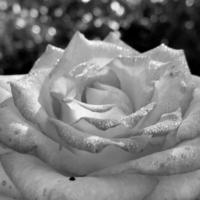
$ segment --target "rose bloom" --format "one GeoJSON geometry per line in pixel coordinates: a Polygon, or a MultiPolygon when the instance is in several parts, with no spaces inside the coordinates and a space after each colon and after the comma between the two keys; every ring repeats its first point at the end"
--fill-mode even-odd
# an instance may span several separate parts
{"type": "Polygon", "coordinates": [[[0,76],[0,140],[1,144],[0,187],[0,199],[39,200],[156,200],[187,200],[199,198],[200,190],[200,78],[191,74],[183,51],[169,48],[163,44],[145,53],[140,53],[130,47],[112,34],[108,35],[104,41],[89,41],[78,31],[73,37],[65,50],[49,45],[44,53],[36,62],[28,74],[24,75],[0,76]]]}

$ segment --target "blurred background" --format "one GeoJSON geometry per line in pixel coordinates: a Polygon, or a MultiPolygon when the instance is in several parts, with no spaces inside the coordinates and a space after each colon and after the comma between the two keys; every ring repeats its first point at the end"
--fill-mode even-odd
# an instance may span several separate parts
{"type": "Polygon", "coordinates": [[[55,0],[0,0],[0,74],[15,74],[28,73],[34,62],[43,51],[48,43],[64,48],[68,43],[73,34],[78,30],[85,34],[88,39],[103,39],[110,31],[117,31],[125,42],[141,52],[148,50],[162,43],[164,43],[171,47],[185,50],[187,60],[191,69],[192,73],[200,75],[200,1],[196,0],[55,0]]]}

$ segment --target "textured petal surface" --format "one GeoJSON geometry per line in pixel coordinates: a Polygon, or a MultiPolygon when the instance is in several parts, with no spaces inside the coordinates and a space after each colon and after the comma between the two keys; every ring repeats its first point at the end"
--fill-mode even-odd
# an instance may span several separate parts
{"type": "Polygon", "coordinates": [[[181,174],[174,175],[170,176],[163,176],[159,178],[159,183],[158,183],[156,188],[152,191],[153,192],[144,199],[147,200],[170,200],[174,199],[179,200],[189,200],[198,199],[200,195],[200,189],[199,191],[200,186],[200,182],[199,175],[200,177],[200,172],[198,169],[197,171],[181,174]]]}
{"type": "Polygon", "coordinates": [[[46,199],[53,200],[63,199],[78,200],[85,200],[83,199],[92,200],[105,200],[110,199],[111,196],[113,200],[133,200],[142,200],[147,194],[151,192],[157,182],[155,178],[146,177],[141,175],[121,175],[113,177],[103,177],[99,178],[91,177],[80,177],[73,179],[75,181],[70,181],[70,179],[54,171],[46,165],[37,159],[31,156],[18,154],[14,154],[6,155],[2,158],[3,165],[9,175],[20,190],[27,200],[37,199],[46,200],[46,199]]]}
{"type": "Polygon", "coordinates": [[[1,163],[0,164],[0,199],[4,200],[3,199],[3,196],[1,199],[1,195],[6,196],[9,198],[7,199],[12,198],[10,199],[14,198],[18,200],[21,200],[22,198],[22,197],[19,191],[10,179],[4,170],[1,163]]]}
{"type": "Polygon", "coordinates": [[[103,66],[119,55],[132,55],[131,51],[125,48],[107,42],[99,41],[90,41],[85,38],[80,32],[77,32],[73,37],[65,50],[62,58],[58,64],[57,69],[53,70],[51,74],[57,77],[59,74],[63,74],[63,72],[69,72],[72,68],[73,67],[79,64],[90,60],[91,62],[100,65],[98,66],[103,66]]]}
{"type": "Polygon", "coordinates": [[[154,93],[152,99],[153,102],[156,102],[156,106],[154,110],[139,124],[139,127],[146,127],[153,124],[158,121],[162,114],[172,112],[181,107],[182,114],[183,112],[184,114],[192,98],[193,89],[193,85],[191,81],[187,81],[187,77],[178,69],[177,69],[173,67],[172,68],[164,73],[159,80],[155,81],[155,88],[154,93]]]}
{"type": "Polygon", "coordinates": [[[187,111],[184,117],[185,118],[182,123],[177,133],[177,140],[180,141],[193,138],[199,136],[200,132],[200,89],[198,88],[194,89],[193,98],[187,111]]]}
{"type": "Polygon", "coordinates": [[[179,173],[189,172],[198,169],[200,165],[200,146],[199,148],[200,139],[198,138],[197,138],[190,141],[187,141],[173,148],[163,151],[151,154],[135,160],[124,163],[120,165],[109,168],[93,174],[97,175],[114,174],[122,173],[126,172],[131,173],[149,174],[154,175],[167,175],[179,173]]]}
{"type": "Polygon", "coordinates": [[[38,59],[29,73],[24,75],[0,76],[0,157],[2,165],[0,163],[0,199],[17,199],[22,200],[22,196],[28,200],[50,200],[65,199],[76,200],[83,199],[110,200],[167,200],[184,200],[199,199],[200,191],[199,171],[200,165],[200,140],[199,136],[200,128],[200,78],[191,74],[183,51],[170,48],[163,44],[145,53],[140,53],[130,47],[112,33],[103,41],[89,41],[81,33],[77,32],[74,36],[65,50],[60,49],[49,45],[44,54],[38,59]]]}
{"type": "Polygon", "coordinates": [[[111,32],[106,36],[107,37],[103,40],[110,43],[115,44],[124,48],[126,48],[132,52],[134,56],[135,55],[141,54],[139,52],[131,47],[120,39],[116,33],[112,32],[111,32]]]}
{"type": "Polygon", "coordinates": [[[131,101],[133,105],[135,110],[139,109],[142,105],[143,106],[149,102],[152,95],[153,89],[153,87],[146,82],[147,74],[147,69],[149,62],[150,61],[148,57],[140,56],[136,56],[134,57],[122,57],[114,60],[108,65],[117,75],[120,81],[121,89],[127,94],[131,101]]]}
{"type": "Polygon", "coordinates": [[[21,113],[25,118],[33,123],[38,125],[47,135],[57,140],[56,136],[55,131],[51,130],[54,128],[48,123],[47,118],[48,114],[53,115],[51,104],[51,99],[48,90],[48,76],[52,69],[55,65],[62,55],[62,51],[61,50],[51,46],[48,46],[46,51],[41,57],[35,64],[31,72],[19,80],[12,82],[11,85],[12,93],[15,105],[21,113]]]}

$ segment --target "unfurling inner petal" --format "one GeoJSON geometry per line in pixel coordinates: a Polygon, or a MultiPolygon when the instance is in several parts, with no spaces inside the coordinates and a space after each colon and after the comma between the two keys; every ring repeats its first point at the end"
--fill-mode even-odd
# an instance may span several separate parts
{"type": "Polygon", "coordinates": [[[148,66],[150,61],[148,57],[142,56],[136,56],[134,57],[121,57],[112,61],[112,62],[107,65],[117,74],[117,76],[120,81],[121,88],[126,94],[129,97],[132,104],[134,108],[134,110],[138,110],[141,107],[147,104],[150,100],[152,95],[153,89],[152,85],[150,85],[146,82],[148,66]]]}
{"type": "Polygon", "coordinates": [[[69,75],[77,80],[81,86],[87,87],[88,86],[92,83],[96,81],[119,88],[120,87],[120,83],[118,78],[114,72],[109,68],[105,66],[103,66],[103,67],[91,62],[92,61],[88,61],[80,64],[73,68],[69,73],[69,75]]]}
{"type": "MultiPolygon", "coordinates": [[[[114,118],[108,119],[101,119],[95,118],[83,117],[82,119],[86,120],[89,123],[93,125],[99,129],[103,130],[107,130],[107,129],[115,127],[119,125],[123,125],[125,127],[130,129],[134,128],[141,119],[145,116],[154,108],[155,104],[156,103],[151,103],[141,108],[137,111],[136,112],[129,115],[121,118],[119,119],[112,119],[114,118]]],[[[122,133],[121,136],[123,137],[122,133]]]]}
{"type": "Polygon", "coordinates": [[[137,128],[140,129],[152,125],[157,122],[160,118],[162,114],[167,113],[173,112],[174,111],[180,107],[183,115],[185,111],[190,102],[192,97],[193,87],[191,83],[192,82],[187,81],[185,75],[180,70],[175,67],[174,67],[164,73],[164,75],[157,81],[155,81],[155,87],[154,94],[152,98],[152,101],[157,103],[157,104],[154,110],[145,118],[140,123],[137,128]]]}
{"type": "Polygon", "coordinates": [[[140,131],[141,135],[157,136],[164,136],[169,133],[169,132],[177,129],[180,125],[182,121],[182,116],[181,118],[182,112],[181,114],[181,109],[178,109],[177,111],[170,113],[163,114],[158,122],[155,124],[147,127],[140,131]]]}
{"type": "Polygon", "coordinates": [[[107,85],[96,82],[93,84],[93,88],[87,88],[85,92],[86,98],[87,103],[94,104],[115,104],[126,114],[130,114],[133,110],[132,105],[128,97],[124,92],[117,88],[107,85]]]}

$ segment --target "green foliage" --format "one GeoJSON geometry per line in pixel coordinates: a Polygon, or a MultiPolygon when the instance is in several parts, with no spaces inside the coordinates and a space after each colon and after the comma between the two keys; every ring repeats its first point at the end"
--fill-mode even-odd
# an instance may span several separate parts
{"type": "Polygon", "coordinates": [[[37,0],[33,1],[23,0],[0,0],[0,73],[8,74],[25,73],[31,68],[33,63],[45,48],[48,43],[61,47],[65,47],[76,30],[80,30],[89,38],[99,38],[103,39],[110,31],[117,31],[128,44],[141,51],[144,51],[163,43],[175,48],[182,48],[185,50],[189,64],[193,73],[200,75],[200,57],[198,56],[200,53],[200,12],[198,12],[200,8],[200,2],[196,0],[128,0],[58,0],[37,0]]]}

